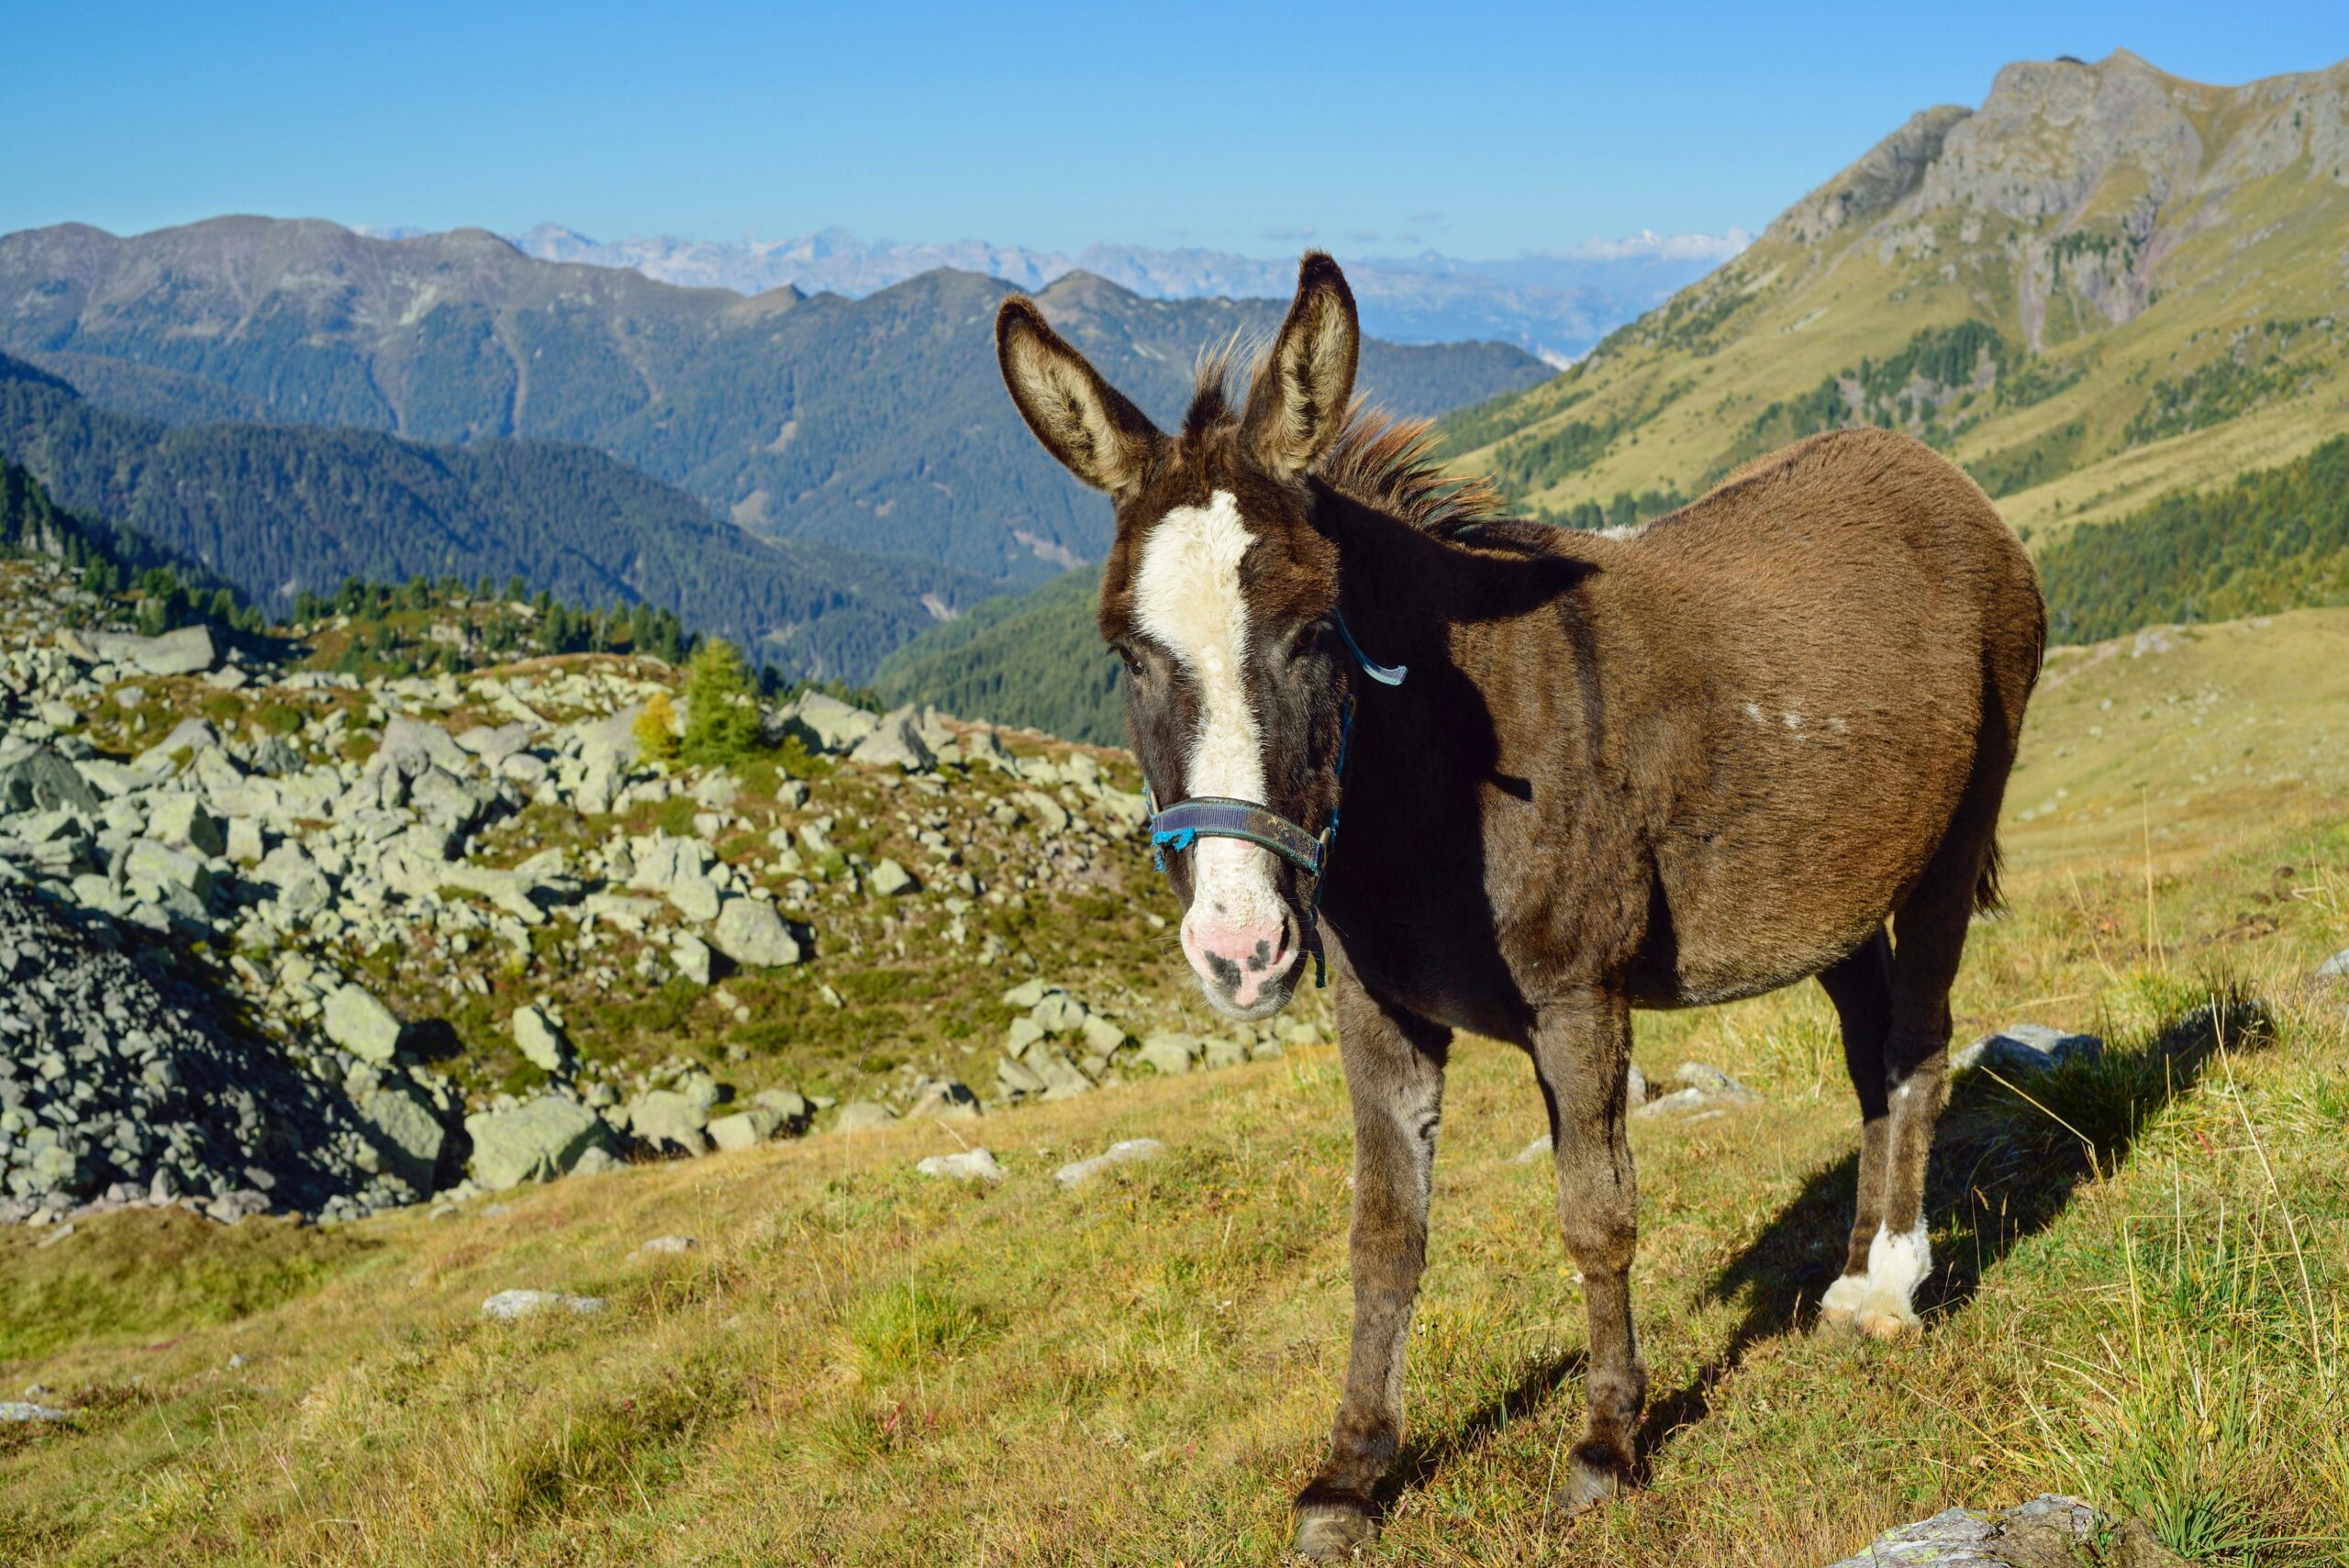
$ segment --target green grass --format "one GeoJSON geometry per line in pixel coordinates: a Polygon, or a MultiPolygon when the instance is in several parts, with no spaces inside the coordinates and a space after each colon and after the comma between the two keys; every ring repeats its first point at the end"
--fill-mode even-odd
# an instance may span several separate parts
{"type": "MultiPolygon", "coordinates": [[[[952,1126],[926,1123],[564,1182],[435,1221],[410,1210],[338,1229],[195,1226],[178,1255],[119,1216],[42,1249],[34,1231],[0,1238],[0,1385],[49,1384],[74,1420],[0,1438],[0,1562],[1256,1562],[1276,1560],[1334,1402],[1349,1316],[1344,1226],[1351,1128],[1334,1053],[1325,1049],[952,1126]],[[520,1284],[608,1296],[604,1315],[483,1324],[482,1297],[520,1284]],[[1132,1135],[1163,1139],[1168,1153],[1063,1194],[1055,1167],[1132,1135]],[[997,1188],[921,1180],[915,1159],[984,1141],[1008,1173],[997,1188]],[[645,1238],[682,1230],[700,1244],[676,1257],[640,1254],[645,1238]]],[[[1634,1123],[1643,1207],[1635,1298],[1654,1391],[1643,1490],[1602,1513],[1566,1520],[1541,1503],[1579,1419],[1580,1294],[1556,1239],[1548,1171],[1513,1161],[1542,1119],[1522,1058],[1476,1040],[1456,1052],[1385,1559],[1430,1563],[1824,1562],[1952,1502],[1999,1507],[2050,1488],[2089,1496],[2204,1563],[2337,1564],[2349,1548],[2349,1430],[2341,1404],[2349,1241],[2349,990],[2311,984],[2313,962],[2349,941],[2349,660],[2331,657],[2349,613],[2219,627],[2135,658],[2129,643],[2065,653],[2047,673],[2009,805],[2010,916],[1977,926],[1954,1001],[1960,1036],[2021,1018],[2102,1033],[2104,1061],[2009,1084],[1980,1073],[1957,1083],[1928,1188],[1934,1254],[1922,1338],[1886,1348],[1809,1335],[1809,1314],[1841,1258],[1857,1132],[1830,1009],[1815,988],[1637,1023],[1636,1057],[1653,1078],[1692,1058],[1723,1066],[1762,1092],[1760,1105],[1701,1124],[1634,1123]]],[[[921,974],[935,972],[990,1051],[1000,976],[883,965],[829,1009],[802,975],[748,996],[779,1028],[775,1053],[904,1058],[887,1018],[929,1020],[921,974]]],[[[1026,901],[1033,942],[1119,930],[1118,911],[1058,895],[1026,901]]],[[[628,1026],[694,1051],[742,1036],[685,995],[628,1026]]]]}

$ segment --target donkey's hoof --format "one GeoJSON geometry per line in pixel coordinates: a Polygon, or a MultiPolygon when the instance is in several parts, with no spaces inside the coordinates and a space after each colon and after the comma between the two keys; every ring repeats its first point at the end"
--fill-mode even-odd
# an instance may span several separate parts
{"type": "Polygon", "coordinates": [[[1377,1531],[1372,1519],[1364,1513],[1346,1507],[1323,1504],[1299,1509],[1296,1550],[1300,1556],[1318,1562],[1347,1561],[1374,1544],[1377,1531]]]}
{"type": "Polygon", "coordinates": [[[1858,1332],[1855,1309],[1848,1307],[1829,1306],[1822,1308],[1818,1318],[1817,1331],[1823,1335],[1853,1334],[1858,1332]]]}
{"type": "Polygon", "coordinates": [[[1854,1316],[1853,1326],[1859,1333],[1870,1339],[1884,1342],[1895,1341],[1920,1332],[1921,1323],[1913,1312],[1895,1312],[1876,1310],[1863,1310],[1854,1316]]]}
{"type": "Polygon", "coordinates": [[[1572,1514],[1586,1511],[1615,1500],[1631,1488],[1632,1483],[1629,1471],[1619,1457],[1606,1451],[1587,1451],[1579,1448],[1569,1455],[1568,1474],[1553,1493],[1553,1503],[1563,1512],[1572,1514]]]}

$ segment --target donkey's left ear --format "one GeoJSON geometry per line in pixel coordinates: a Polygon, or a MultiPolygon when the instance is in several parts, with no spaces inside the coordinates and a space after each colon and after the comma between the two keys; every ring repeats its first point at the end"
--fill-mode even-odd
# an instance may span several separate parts
{"type": "Polygon", "coordinates": [[[1283,478],[1302,474],[1338,435],[1350,407],[1359,353],[1359,328],[1355,302],[1339,267],[1328,254],[1313,250],[1302,259],[1297,294],[1273,348],[1251,385],[1243,425],[1245,436],[1261,462],[1283,478]]]}

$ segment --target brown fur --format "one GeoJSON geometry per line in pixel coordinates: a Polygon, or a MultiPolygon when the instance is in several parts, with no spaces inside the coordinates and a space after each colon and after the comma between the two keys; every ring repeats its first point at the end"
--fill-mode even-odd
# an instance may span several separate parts
{"type": "MultiPolygon", "coordinates": [[[[1369,1539],[1374,1491],[1401,1441],[1401,1360],[1425,1242],[1430,1168],[1448,1044],[1455,1029],[1516,1042],[1531,1053],[1553,1122],[1561,1230],[1584,1275],[1591,1324],[1586,1431],[1573,1451],[1568,1502],[1594,1502],[1629,1483],[1645,1384],[1628,1305],[1636,1192],[1625,1131],[1630,1009],[1720,1003],[1819,976],[1837,1006],[1863,1119],[1863,1159],[1847,1273],[1865,1274],[1872,1238],[1918,1225],[1925,1162],[1945,1086],[1949,994],[1971,913],[1996,897],[1995,820],[2043,645],[2043,611],[2029,557],[1976,484],[1948,462],[1906,437],[1866,429],[1823,434],[1748,466],[1716,491],[1628,539],[1489,519],[1487,495],[1440,474],[1419,429],[1355,417],[1332,429],[1327,410],[1349,406],[1352,356],[1329,341],[1330,309],[1353,310],[1334,265],[1308,256],[1290,317],[1240,417],[1206,388],[1178,438],[1141,437],[1103,580],[1100,628],[1129,657],[1131,739],[1162,802],[1183,798],[1183,741],[1198,719],[1181,670],[1137,638],[1130,595],[1141,542],[1166,511],[1230,490],[1256,539],[1241,572],[1257,640],[1247,687],[1263,731],[1267,806],[1300,824],[1323,822],[1343,795],[1343,832],[1319,902],[1356,1123],[1353,1352],[1327,1462],[1298,1501],[1301,1547],[1335,1553],[1369,1539]],[[1371,657],[1412,670],[1400,688],[1371,687],[1316,628],[1341,610],[1371,657]],[[1358,708],[1349,776],[1335,776],[1338,713],[1351,693],[1358,708]],[[1267,386],[1308,406],[1298,419],[1268,404],[1267,386]],[[1323,434],[1304,465],[1298,430],[1323,434]]],[[[1284,871],[1299,917],[1312,890],[1284,871]]],[[[1181,856],[1169,868],[1187,907],[1191,892],[1181,856]]],[[[1007,306],[1008,332],[1047,330],[1019,315],[1007,306]]]]}

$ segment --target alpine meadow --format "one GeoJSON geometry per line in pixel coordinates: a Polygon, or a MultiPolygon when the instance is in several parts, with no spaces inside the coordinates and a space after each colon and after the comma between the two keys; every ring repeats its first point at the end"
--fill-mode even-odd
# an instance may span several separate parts
{"type": "MultiPolygon", "coordinates": [[[[1783,184],[1777,163],[1873,95],[1747,28],[1682,28],[1675,100],[1598,152],[1564,131],[1505,205],[1551,248],[1493,260],[1497,175],[1653,71],[1654,17],[1578,17],[1575,74],[1527,109],[1520,69],[1375,6],[1324,17],[1311,65],[1180,14],[1137,53],[1113,16],[952,17],[531,18],[564,63],[487,79],[322,14],[264,40],[232,5],[217,21],[254,53],[230,117],[129,31],[102,52],[144,150],[85,125],[91,153],[0,152],[26,181],[0,235],[0,1564],[1751,1564],[1757,1568],[2349,1567],[2349,63],[2213,86],[2119,50],[2009,62],[1865,144],[1947,77],[1909,17],[1819,55],[1875,61],[1903,95],[1783,184]],[[1438,128],[1356,38],[1479,89],[1438,128]],[[1747,215],[1672,161],[1698,136],[1776,208],[1747,215]],[[1779,80],[1787,135],[1722,136],[1743,76],[1779,80]],[[1591,240],[1610,179],[1653,206],[1661,234],[1591,240]],[[343,221],[244,213],[289,201],[328,151],[343,221]]],[[[2192,70],[2282,22],[2143,19],[2140,48],[2192,70]]],[[[2002,59],[2052,42],[2001,11],[1933,25],[2002,59]]],[[[1562,48],[1530,11],[1487,53],[1562,48]]]]}

